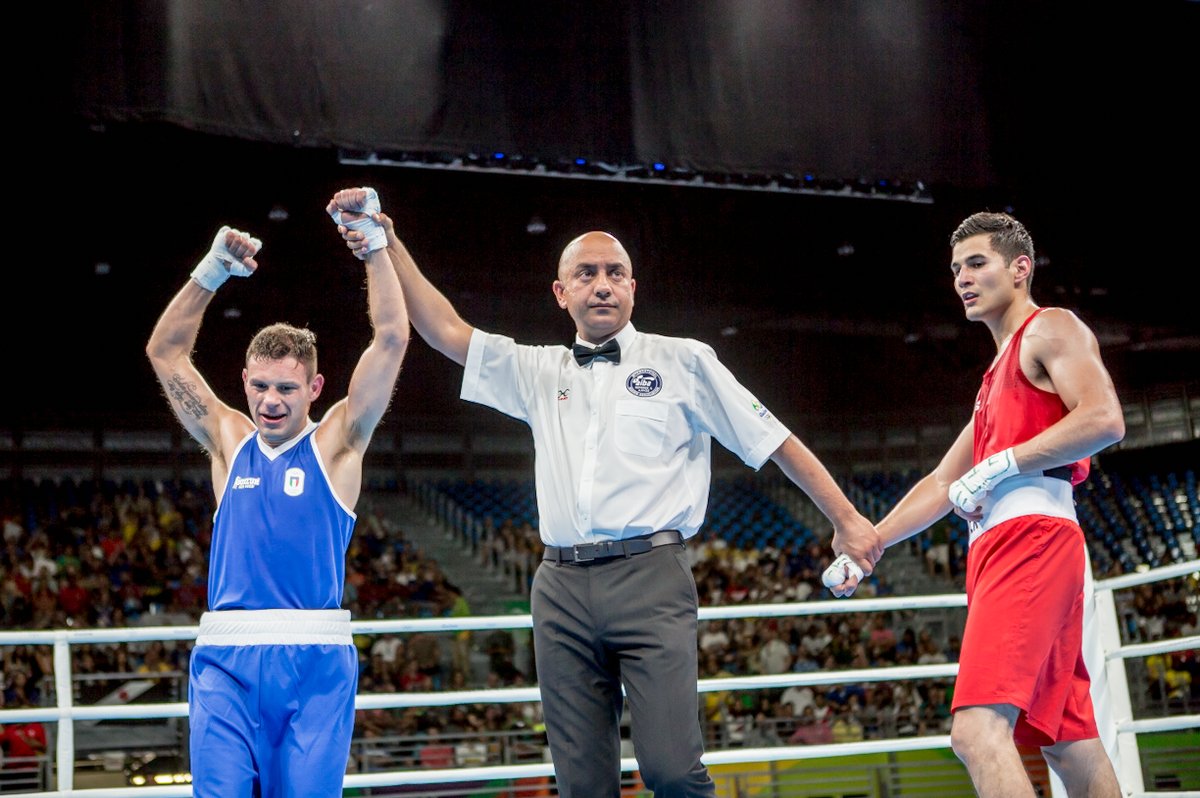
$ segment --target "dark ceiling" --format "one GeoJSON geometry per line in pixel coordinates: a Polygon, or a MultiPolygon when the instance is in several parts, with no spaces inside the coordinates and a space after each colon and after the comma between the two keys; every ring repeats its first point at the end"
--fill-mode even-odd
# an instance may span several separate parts
{"type": "MultiPolygon", "coordinates": [[[[141,348],[158,314],[224,222],[253,232],[265,241],[260,273],[222,289],[202,329],[195,358],[220,394],[238,405],[240,356],[253,330],[276,319],[310,326],[318,333],[323,369],[338,394],[368,335],[360,267],[344,250],[323,205],[338,187],[373,185],[419,263],[473,325],[535,343],[567,342],[573,329],[549,292],[557,255],[567,240],[586,229],[608,229],[624,241],[636,264],[639,329],[704,339],[777,414],[798,426],[813,417],[917,413],[961,407],[961,422],[993,347],[985,329],[964,320],[949,279],[947,237],[959,220],[976,209],[1010,209],[1028,224],[1040,251],[1034,298],[1074,309],[1094,328],[1123,395],[1200,378],[1200,322],[1193,306],[1200,283],[1194,244],[1198,158],[1181,113],[1196,77],[1172,69],[1187,57],[1161,52],[1193,43],[1200,3],[1165,3],[1183,27],[1148,31],[1145,19],[1129,26],[1141,40],[1088,42],[1087,25],[1028,33],[1028,48],[996,53],[984,78],[998,179],[985,188],[933,183],[926,203],[691,186],[340,164],[336,149],[273,144],[189,131],[161,122],[101,119],[68,106],[40,121],[38,150],[17,153],[24,233],[11,238],[4,326],[8,385],[0,402],[0,427],[84,423],[170,423],[141,348]],[[1095,63],[1090,71],[1077,68],[1083,53],[1095,63]],[[528,231],[535,217],[545,231],[528,231]]],[[[482,417],[457,399],[459,369],[416,341],[401,376],[395,406],[411,423],[472,423],[482,417]]]]}
{"type": "MultiPolygon", "coordinates": [[[[253,330],[276,319],[311,326],[320,336],[323,372],[339,387],[368,336],[360,267],[342,245],[322,206],[339,186],[373,185],[419,263],[473,325],[536,343],[566,342],[574,330],[549,291],[557,255],[566,241],[586,229],[608,229],[624,241],[634,258],[638,289],[635,322],[641,329],[707,340],[745,382],[782,415],[908,412],[920,407],[967,406],[992,347],[986,328],[965,322],[950,282],[946,238],[961,216],[988,205],[986,197],[936,190],[932,204],[693,187],[630,184],[518,175],[341,166],[333,153],[283,148],[136,126],[76,133],[74,145],[47,166],[58,212],[31,210],[33,217],[54,216],[33,238],[47,254],[13,263],[9,285],[16,300],[6,318],[11,386],[4,396],[6,417],[74,419],[166,414],[141,349],[156,317],[224,222],[252,232],[264,241],[260,273],[222,288],[200,334],[196,358],[219,392],[238,403],[240,356],[253,330]],[[546,224],[540,235],[527,232],[534,216],[546,224]],[[271,210],[286,210],[287,220],[270,220],[271,210]]],[[[1141,210],[1115,192],[1093,218],[1079,209],[1032,208],[1026,216],[1042,258],[1034,287],[1040,303],[1070,306],[1095,327],[1118,385],[1129,391],[1196,377],[1200,334],[1194,310],[1196,267],[1186,235],[1153,236],[1133,222],[1141,210]]],[[[471,415],[456,398],[460,369],[416,342],[401,377],[397,405],[415,417],[471,415]]]]}

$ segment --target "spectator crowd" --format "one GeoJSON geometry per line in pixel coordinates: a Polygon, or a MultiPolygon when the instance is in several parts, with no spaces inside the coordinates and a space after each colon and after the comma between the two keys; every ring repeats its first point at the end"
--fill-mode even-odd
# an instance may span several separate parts
{"type": "MultiPolygon", "coordinates": [[[[0,479],[0,627],[7,629],[86,629],[149,625],[195,625],[204,609],[212,509],[209,487],[184,483],[68,484],[59,486],[0,479]]],[[[697,642],[701,678],[905,667],[956,663],[959,642],[954,623],[928,624],[914,612],[843,613],[702,621],[697,642]]],[[[704,692],[701,704],[711,747],[807,744],[947,733],[953,677],[882,681],[854,679],[848,681],[834,686],[704,692]]],[[[366,635],[359,638],[361,693],[394,693],[532,686],[535,680],[528,638],[501,630],[483,636],[473,632],[366,635]]],[[[536,736],[542,729],[539,702],[359,710],[357,720],[358,768],[432,767],[441,762],[481,763],[496,755],[483,741],[506,735],[536,736]],[[406,748],[372,743],[396,738],[420,741],[406,748]]],[[[463,616],[472,612],[460,586],[366,496],[348,555],[345,605],[356,619],[463,616]]],[[[781,546],[731,543],[704,529],[688,547],[701,606],[817,601],[827,597],[819,579],[831,556],[821,543],[793,541],[781,546]]],[[[75,645],[71,650],[83,703],[98,699],[116,675],[186,675],[189,645],[183,641],[75,645]]],[[[1196,582],[1179,578],[1118,593],[1123,634],[1129,643],[1197,634],[1196,582]]],[[[471,549],[479,567],[506,575],[514,593],[525,594],[540,551],[536,533],[527,521],[482,519],[471,549]]],[[[53,662],[49,646],[0,646],[4,669],[3,706],[9,709],[53,704],[53,662]]],[[[1144,662],[1146,698],[1194,708],[1200,700],[1200,667],[1194,650],[1149,657],[1144,662]]],[[[8,724],[0,737],[10,767],[45,754],[45,729],[39,724],[8,724]]],[[[951,558],[939,549],[924,558],[931,575],[956,579],[951,558]]],[[[866,580],[858,595],[884,597],[895,593],[882,572],[866,580]]]]}

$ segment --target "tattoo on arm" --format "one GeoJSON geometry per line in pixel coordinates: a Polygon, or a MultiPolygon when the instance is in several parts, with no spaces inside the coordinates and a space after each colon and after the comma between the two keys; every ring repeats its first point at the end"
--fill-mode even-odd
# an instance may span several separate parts
{"type": "Polygon", "coordinates": [[[207,415],[209,411],[198,395],[195,384],[186,382],[180,374],[173,374],[165,386],[171,400],[180,408],[180,412],[187,414],[199,419],[207,415]]]}

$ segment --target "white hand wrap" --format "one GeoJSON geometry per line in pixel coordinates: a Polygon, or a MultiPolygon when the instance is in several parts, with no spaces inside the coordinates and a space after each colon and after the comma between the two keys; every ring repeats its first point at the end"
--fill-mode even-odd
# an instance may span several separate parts
{"type": "Polygon", "coordinates": [[[864,578],[864,574],[861,568],[845,554],[840,554],[823,573],[822,582],[828,588],[834,588],[844,583],[847,579],[846,571],[860,581],[864,578]]]}
{"type": "Polygon", "coordinates": [[[377,193],[373,188],[363,187],[366,192],[366,198],[362,206],[356,209],[348,208],[330,211],[330,215],[337,224],[364,234],[368,253],[387,247],[387,239],[385,227],[369,216],[381,213],[381,206],[377,193]],[[342,219],[342,210],[349,211],[355,211],[367,214],[365,218],[350,221],[342,219]]]}
{"type": "Polygon", "coordinates": [[[987,458],[976,465],[950,486],[948,496],[952,503],[966,512],[973,512],[978,509],[987,493],[1003,480],[1019,473],[1011,447],[987,458]]]}
{"type": "Polygon", "coordinates": [[[230,276],[246,277],[253,272],[242,261],[229,250],[225,243],[226,235],[230,231],[246,237],[255,248],[254,256],[262,249],[262,242],[246,233],[236,230],[227,225],[221,227],[216,236],[209,252],[195,267],[190,276],[203,288],[214,293],[230,276]]]}

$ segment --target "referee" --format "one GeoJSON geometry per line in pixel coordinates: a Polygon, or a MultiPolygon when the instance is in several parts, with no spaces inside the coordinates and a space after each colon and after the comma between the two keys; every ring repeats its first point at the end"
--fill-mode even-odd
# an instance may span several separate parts
{"type": "MultiPolygon", "coordinates": [[[[697,593],[683,545],[703,523],[711,481],[711,438],[715,438],[754,470],[773,459],[835,524],[835,550],[847,553],[869,574],[880,552],[874,527],[856,511],[815,456],[720,363],[711,347],[697,341],[639,332],[630,322],[636,286],[631,260],[621,243],[609,233],[592,231],[573,239],[562,252],[552,294],[577,325],[573,346],[530,346],[471,327],[420,271],[402,244],[390,233],[388,251],[403,286],[414,327],[431,346],[465,368],[460,397],[491,407],[529,425],[536,445],[535,480],[544,557],[533,579],[531,598],[537,674],[558,791],[563,798],[618,798],[620,791],[620,720],[624,700],[628,699],[634,748],[643,782],[657,796],[714,796],[714,786],[704,765],[697,692],[697,593]]],[[[362,201],[352,189],[335,195],[333,205],[353,211],[362,201]]],[[[342,230],[349,247],[357,252],[363,241],[355,231],[342,230]]],[[[392,222],[382,214],[374,218],[390,231],[392,222]]]]}

